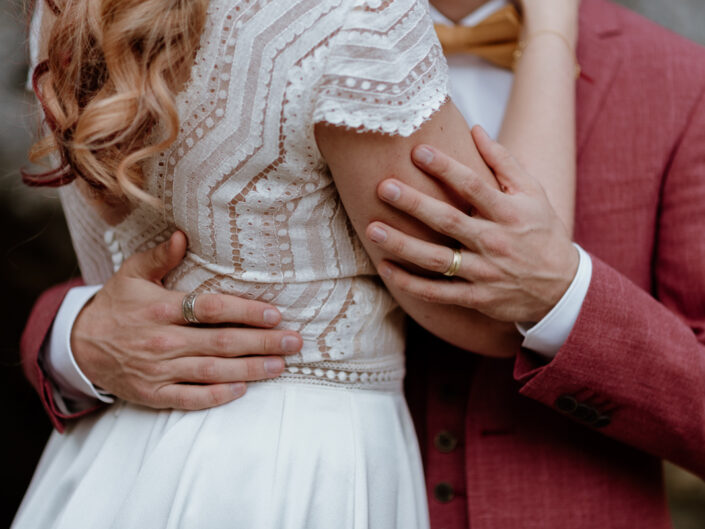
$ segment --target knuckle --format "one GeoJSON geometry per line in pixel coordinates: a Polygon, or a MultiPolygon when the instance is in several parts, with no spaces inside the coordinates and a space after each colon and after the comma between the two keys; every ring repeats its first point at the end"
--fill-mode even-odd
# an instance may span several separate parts
{"type": "Polygon", "coordinates": [[[155,400],[152,392],[146,387],[141,385],[136,385],[132,390],[134,398],[138,403],[143,404],[147,404],[151,403],[155,400]]]}
{"type": "Polygon", "coordinates": [[[483,229],[476,234],[475,238],[476,242],[483,252],[488,253],[491,246],[493,246],[495,238],[495,233],[491,230],[487,229],[483,229]]]}
{"type": "Polygon", "coordinates": [[[145,338],[144,347],[147,351],[158,354],[162,354],[168,352],[177,346],[175,339],[167,335],[157,334],[158,335],[151,336],[146,339],[145,338]]]}
{"type": "Polygon", "coordinates": [[[440,176],[448,175],[451,169],[451,164],[449,159],[444,156],[438,155],[434,157],[433,170],[440,176]]]}
{"type": "Polygon", "coordinates": [[[243,312],[244,316],[248,322],[261,322],[263,319],[263,308],[259,306],[259,304],[252,302],[247,302],[243,312]]]}
{"type": "Polygon", "coordinates": [[[404,255],[406,250],[406,244],[405,240],[401,237],[391,237],[389,244],[389,248],[391,252],[397,255],[404,255]]]}
{"type": "Polygon", "coordinates": [[[215,351],[220,352],[226,352],[230,349],[232,341],[230,335],[227,330],[213,330],[212,341],[212,347],[215,351]]]}
{"type": "Polygon", "coordinates": [[[145,363],[142,369],[145,375],[150,378],[159,379],[167,375],[167,368],[164,362],[156,361],[151,361],[146,363],[145,363]]]}
{"type": "Polygon", "coordinates": [[[490,254],[496,257],[508,256],[509,252],[509,245],[505,238],[501,236],[497,235],[488,241],[487,249],[490,254]]]}
{"type": "Polygon", "coordinates": [[[195,370],[195,374],[196,380],[201,381],[209,381],[214,379],[217,372],[215,360],[211,358],[204,358],[196,365],[195,370]]]}
{"type": "Polygon", "coordinates": [[[428,303],[437,303],[439,300],[438,294],[433,287],[429,286],[424,286],[419,292],[419,298],[428,303]]]}
{"type": "Polygon", "coordinates": [[[456,232],[462,221],[460,214],[455,210],[450,210],[445,212],[440,216],[439,221],[439,228],[443,233],[447,234],[451,234],[456,232]]]}
{"type": "Polygon", "coordinates": [[[479,309],[486,308],[492,304],[492,300],[491,296],[487,290],[478,289],[468,292],[467,296],[471,299],[473,306],[479,309]]]}
{"type": "Polygon", "coordinates": [[[482,191],[483,187],[483,183],[477,176],[471,175],[464,179],[460,187],[460,191],[464,198],[471,198],[475,196],[482,191]]]}
{"type": "Polygon", "coordinates": [[[159,269],[163,264],[163,255],[159,252],[159,248],[157,248],[147,252],[145,256],[147,260],[150,269],[159,269]]]}
{"type": "Polygon", "coordinates": [[[262,336],[259,342],[260,353],[270,353],[279,352],[281,349],[281,340],[284,336],[280,336],[273,333],[262,333],[262,336]]]}
{"type": "Polygon", "coordinates": [[[174,408],[182,410],[193,410],[198,409],[196,401],[189,395],[184,391],[186,390],[180,388],[174,396],[172,404],[174,408]]]}
{"type": "Polygon", "coordinates": [[[451,265],[451,263],[447,256],[439,255],[441,254],[434,253],[429,259],[428,264],[430,269],[434,271],[444,272],[444,271],[448,270],[451,265]]]}
{"type": "Polygon", "coordinates": [[[471,288],[466,288],[462,295],[462,304],[467,307],[476,309],[479,308],[477,304],[477,298],[476,300],[475,290],[471,288]]]}
{"type": "Polygon", "coordinates": [[[515,208],[511,207],[506,207],[498,204],[496,208],[499,214],[502,218],[505,223],[512,225],[520,223],[520,217],[518,213],[515,208]]]}
{"type": "Polygon", "coordinates": [[[260,378],[260,372],[264,372],[263,363],[264,361],[261,359],[257,359],[251,358],[245,360],[245,380],[255,380],[260,378]]]}
{"type": "Polygon", "coordinates": [[[208,386],[206,393],[206,401],[207,407],[213,407],[225,402],[224,393],[221,387],[215,386],[208,386]]]}
{"type": "Polygon", "coordinates": [[[419,212],[421,208],[421,198],[418,193],[412,192],[413,193],[408,193],[407,212],[412,213],[410,214],[415,214],[419,212]]]}

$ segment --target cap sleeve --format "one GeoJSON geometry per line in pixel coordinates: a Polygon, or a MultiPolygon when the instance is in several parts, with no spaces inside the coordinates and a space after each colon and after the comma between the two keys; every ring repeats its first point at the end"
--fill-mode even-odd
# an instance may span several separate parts
{"type": "Polygon", "coordinates": [[[342,26],[330,43],[330,51],[317,93],[314,120],[359,130],[409,136],[443,104],[448,96],[448,77],[447,66],[425,2],[421,0],[355,0],[342,26]]]}

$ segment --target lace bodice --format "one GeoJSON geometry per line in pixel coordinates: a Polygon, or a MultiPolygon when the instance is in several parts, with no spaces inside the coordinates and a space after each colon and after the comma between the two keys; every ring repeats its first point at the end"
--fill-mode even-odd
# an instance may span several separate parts
{"type": "MultiPolygon", "coordinates": [[[[73,184],[60,192],[83,275],[87,283],[103,283],[126,256],[164,241],[177,227],[188,235],[189,249],[186,259],[165,281],[169,289],[224,292],[273,303],[283,311],[282,327],[300,331],[305,340],[301,355],[289,360],[296,364],[315,362],[346,363],[392,362],[396,369],[403,350],[402,314],[378,278],[349,222],[314,137],[314,123],[324,121],[365,131],[410,135],[447,97],[447,68],[424,2],[415,0],[211,0],[207,25],[187,88],[177,97],[182,126],[177,142],[146,165],[146,189],[162,201],[162,211],[139,206],[116,226],[108,226],[89,206],[73,184]]],[[[328,368],[321,376],[331,378],[328,368]]]]}

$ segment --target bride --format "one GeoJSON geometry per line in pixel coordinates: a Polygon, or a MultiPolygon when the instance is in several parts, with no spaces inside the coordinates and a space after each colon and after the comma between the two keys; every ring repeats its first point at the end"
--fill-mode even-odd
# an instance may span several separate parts
{"type": "MultiPolygon", "coordinates": [[[[494,179],[471,142],[466,123],[448,99],[447,67],[423,0],[46,0],[42,8],[41,57],[33,78],[50,133],[35,151],[61,160],[61,167],[45,175],[47,183],[62,184],[61,197],[85,281],[103,284],[124,259],[183,231],[190,241],[186,259],[164,280],[168,289],[202,295],[219,292],[270,302],[282,311],[282,327],[300,332],[304,345],[279,379],[252,385],[245,398],[204,411],[151,410],[123,400],[71,426],[64,435],[53,434],[15,521],[13,528],[177,527],[330,528],[425,528],[429,523],[418,447],[401,389],[404,370],[403,311],[444,340],[478,353],[497,356],[511,354],[519,341],[513,328],[461,308],[420,302],[381,284],[374,267],[386,254],[357,237],[372,219],[382,220],[448,244],[374,198],[378,182],[391,175],[458,204],[457,196],[427,179],[412,163],[408,153],[418,142],[439,145],[493,183],[494,179]]],[[[577,1],[525,0],[526,47],[517,67],[517,79],[501,139],[519,152],[528,133],[545,133],[547,145],[556,145],[573,135],[574,61],[567,51],[532,36],[560,31],[577,19],[577,1]],[[546,90],[539,75],[548,60],[558,81],[546,90]]],[[[551,163],[558,169],[538,174],[567,226],[572,226],[572,195],[558,193],[574,184],[574,152],[568,148],[551,163]]],[[[542,153],[529,151],[523,159],[530,168],[541,167],[542,153]]],[[[195,337],[206,330],[192,327],[195,337]]]]}

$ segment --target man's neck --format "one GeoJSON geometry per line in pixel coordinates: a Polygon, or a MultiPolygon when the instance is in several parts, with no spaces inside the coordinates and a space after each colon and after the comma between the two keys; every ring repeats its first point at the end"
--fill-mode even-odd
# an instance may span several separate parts
{"type": "Polygon", "coordinates": [[[490,0],[431,0],[431,4],[442,14],[447,18],[455,23],[458,23],[468,15],[489,1],[490,0]]]}

